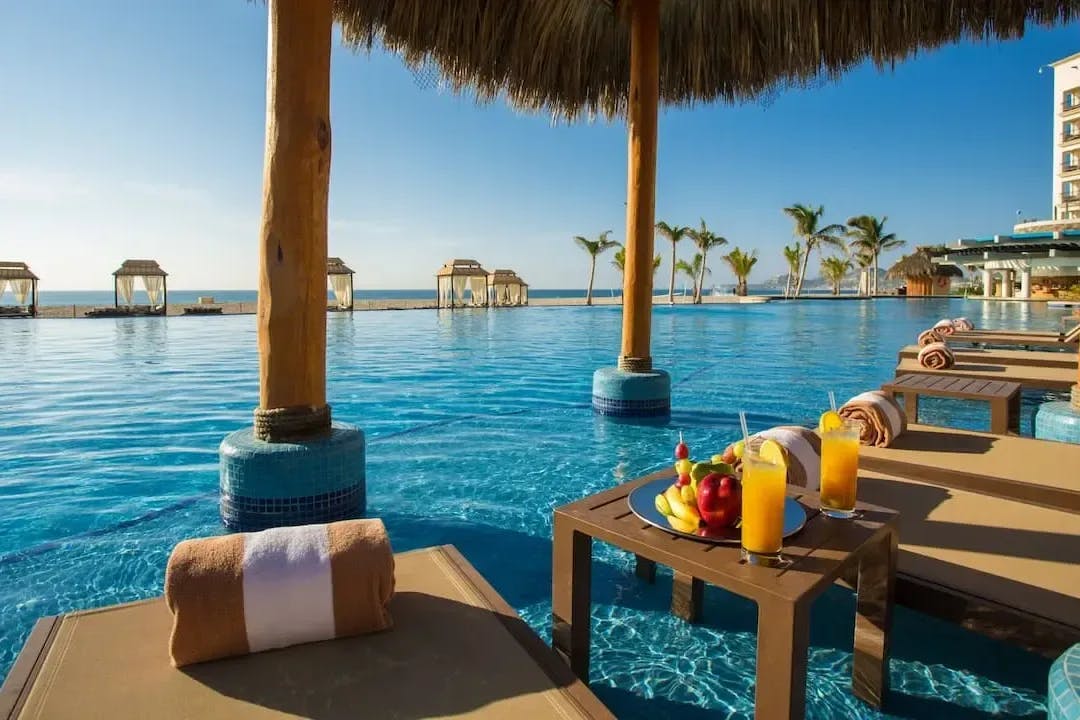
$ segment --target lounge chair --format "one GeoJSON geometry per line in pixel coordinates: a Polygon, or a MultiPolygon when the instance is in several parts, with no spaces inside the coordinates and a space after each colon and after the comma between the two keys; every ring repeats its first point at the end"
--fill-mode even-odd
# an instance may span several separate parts
{"type": "Polygon", "coordinates": [[[1060,333],[1047,332],[998,331],[984,330],[954,332],[948,339],[951,343],[958,344],[962,343],[979,344],[993,346],[1012,346],[1029,347],[1060,348],[1064,345],[1074,349],[1080,344],[1080,324],[1069,331],[1060,333]]]}
{"type": "Polygon", "coordinates": [[[959,361],[950,369],[929,369],[922,366],[915,358],[902,358],[894,370],[897,376],[910,373],[952,376],[963,376],[991,380],[1005,380],[1019,383],[1025,389],[1036,389],[1060,391],[1067,391],[1078,381],[1075,360],[1071,368],[1055,367],[1040,367],[1017,365],[1008,365],[988,359],[984,361],[959,361]]]}
{"type": "MultiPolygon", "coordinates": [[[[1063,510],[1080,514],[1080,450],[1079,445],[910,423],[906,432],[897,437],[889,447],[860,446],[860,467],[872,471],[902,476],[939,485],[1063,510]]],[[[1080,526],[1080,516],[1075,521],[1080,526]]]]}
{"type": "Polygon", "coordinates": [[[900,511],[900,550],[897,580],[897,602],[1053,658],[1080,639],[1080,517],[1073,513],[891,475],[860,473],[859,499],[900,511]]]}
{"type": "MultiPolygon", "coordinates": [[[[1001,349],[967,348],[961,349],[953,347],[951,352],[957,363],[991,364],[1002,365],[1076,369],[1078,360],[1076,352],[1020,350],[1001,349]]],[[[907,345],[898,352],[898,361],[917,358],[920,348],[916,345],[907,345]]]]}
{"type": "Polygon", "coordinates": [[[167,656],[172,618],[162,598],[40,619],[0,691],[0,718],[245,718],[419,718],[428,717],[615,718],[452,546],[445,546],[395,555],[396,593],[392,603],[394,628],[386,632],[298,646],[173,669],[167,656]]]}

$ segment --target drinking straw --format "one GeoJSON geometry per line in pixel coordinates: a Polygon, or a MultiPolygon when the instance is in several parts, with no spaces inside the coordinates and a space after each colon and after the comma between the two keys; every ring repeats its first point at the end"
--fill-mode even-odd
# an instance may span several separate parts
{"type": "Polygon", "coordinates": [[[742,432],[743,432],[744,447],[747,451],[750,448],[748,427],[746,419],[746,415],[744,411],[740,411],[739,414],[742,432]]]}
{"type": "Polygon", "coordinates": [[[835,412],[837,411],[837,406],[836,402],[835,393],[831,390],[828,392],[832,411],[835,412]]]}

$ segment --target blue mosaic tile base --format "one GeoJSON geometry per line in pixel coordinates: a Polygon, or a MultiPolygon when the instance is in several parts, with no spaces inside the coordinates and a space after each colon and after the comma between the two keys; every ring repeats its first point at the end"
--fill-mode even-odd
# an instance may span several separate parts
{"type": "Polygon", "coordinates": [[[592,405],[595,412],[603,416],[652,418],[669,416],[671,407],[671,386],[670,377],[666,372],[657,370],[647,373],[632,373],[613,368],[600,368],[593,374],[592,405]]]}
{"type": "Polygon", "coordinates": [[[1080,412],[1067,401],[1057,401],[1041,404],[1036,413],[1034,427],[1034,433],[1036,438],[1063,442],[1080,443],[1080,412]]]}
{"type": "Polygon", "coordinates": [[[1054,662],[1049,673],[1048,720],[1080,720],[1080,644],[1076,644],[1054,662]]]}
{"type": "Polygon", "coordinates": [[[254,438],[252,427],[232,433],[223,440],[220,447],[220,513],[226,527],[235,531],[252,531],[274,527],[329,522],[361,516],[366,508],[365,459],[366,451],[363,432],[354,426],[334,422],[330,437],[301,443],[267,443],[254,438]]]}

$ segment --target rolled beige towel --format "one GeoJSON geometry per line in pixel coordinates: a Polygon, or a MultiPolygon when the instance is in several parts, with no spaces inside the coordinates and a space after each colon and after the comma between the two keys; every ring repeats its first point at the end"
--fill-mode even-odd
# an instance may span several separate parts
{"type": "Polygon", "coordinates": [[[944,338],[937,330],[932,328],[924,331],[918,335],[917,343],[920,347],[935,343],[943,342],[944,338]]]}
{"type": "MultiPolygon", "coordinates": [[[[764,439],[773,439],[783,448],[787,462],[787,483],[812,490],[817,490],[820,485],[820,456],[821,448],[820,437],[810,429],[799,426],[779,426],[750,436],[751,447],[758,447],[764,439]]],[[[740,469],[741,463],[736,461],[735,467],[740,469]]]]}
{"type": "Polygon", "coordinates": [[[975,326],[970,320],[965,317],[952,319],[952,325],[954,330],[957,331],[970,332],[975,330],[975,326]]]}
{"type": "Polygon", "coordinates": [[[257,532],[181,541],[173,550],[166,569],[165,598],[174,620],[170,642],[170,657],[174,667],[299,644],[374,632],[392,627],[389,605],[394,589],[394,558],[382,520],[347,520],[329,524],[278,528],[257,532]]]}
{"type": "Polygon", "coordinates": [[[935,324],[932,329],[936,331],[941,335],[945,337],[952,335],[955,330],[952,319],[942,319],[935,324]]]}
{"type": "Polygon", "coordinates": [[[847,401],[838,411],[841,417],[854,422],[860,426],[860,443],[867,446],[887,447],[903,432],[907,429],[907,419],[905,413],[891,396],[881,391],[870,391],[856,396],[847,401]]]}
{"type": "Polygon", "coordinates": [[[955,362],[954,356],[948,346],[943,342],[939,342],[924,346],[919,350],[918,357],[919,364],[924,367],[935,370],[952,368],[955,362]]]}

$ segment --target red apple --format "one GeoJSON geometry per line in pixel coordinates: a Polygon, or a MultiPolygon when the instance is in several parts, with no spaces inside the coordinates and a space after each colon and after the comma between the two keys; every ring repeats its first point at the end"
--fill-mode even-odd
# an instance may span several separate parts
{"type": "Polygon", "coordinates": [[[691,484],[691,476],[688,474],[680,474],[675,484],[678,487],[682,487],[691,484]]]}
{"type": "Polygon", "coordinates": [[[716,473],[711,473],[698,482],[697,495],[698,508],[702,519],[709,527],[728,527],[734,525],[740,516],[741,508],[741,496],[740,487],[737,479],[731,475],[716,473]]]}

